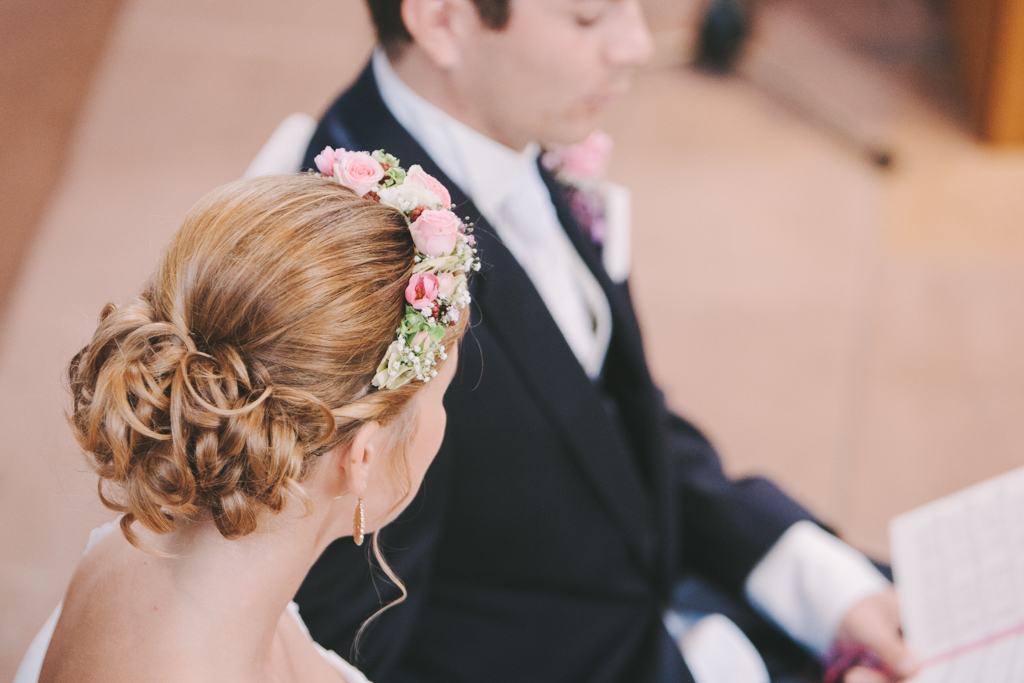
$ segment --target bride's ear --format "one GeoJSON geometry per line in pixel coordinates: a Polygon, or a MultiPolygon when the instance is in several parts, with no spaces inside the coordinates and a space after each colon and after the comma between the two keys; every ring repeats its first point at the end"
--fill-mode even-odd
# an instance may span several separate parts
{"type": "Polygon", "coordinates": [[[358,497],[363,497],[366,492],[370,470],[375,465],[381,444],[380,433],[381,427],[379,423],[375,421],[364,424],[349,443],[339,447],[334,465],[339,468],[339,478],[346,491],[351,493],[358,497]]]}

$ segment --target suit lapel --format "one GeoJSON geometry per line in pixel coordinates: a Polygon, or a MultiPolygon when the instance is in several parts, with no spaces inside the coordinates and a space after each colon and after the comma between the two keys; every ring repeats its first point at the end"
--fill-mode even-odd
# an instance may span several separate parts
{"type": "Polygon", "coordinates": [[[593,385],[582,369],[529,278],[512,255],[495,236],[478,232],[480,251],[484,264],[477,282],[476,295],[483,321],[498,338],[506,353],[567,440],[584,473],[601,495],[621,524],[628,540],[645,563],[650,562],[652,517],[640,477],[629,456],[630,446],[609,423],[606,412],[593,385]]]}
{"type": "MultiPolygon", "coordinates": [[[[554,176],[540,164],[540,173],[548,188],[560,222],[577,250],[605,293],[612,312],[613,334],[606,363],[606,381],[613,394],[618,394],[619,408],[626,417],[627,428],[631,427],[635,448],[646,469],[648,483],[654,494],[656,513],[662,519],[671,518],[673,506],[671,480],[666,458],[661,455],[664,449],[662,443],[651,440],[661,433],[657,423],[658,407],[651,404],[649,397],[658,395],[658,391],[651,376],[643,349],[642,336],[627,284],[613,283],[604,268],[599,251],[582,229],[568,201],[566,193],[554,176]]],[[[662,550],[663,556],[662,569],[668,576],[672,561],[668,555],[671,551],[671,538],[664,538],[662,550]]]]}

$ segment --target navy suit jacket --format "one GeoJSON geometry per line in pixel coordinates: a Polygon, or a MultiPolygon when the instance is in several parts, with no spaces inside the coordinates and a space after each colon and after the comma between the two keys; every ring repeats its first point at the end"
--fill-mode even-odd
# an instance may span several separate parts
{"type": "MultiPolygon", "coordinates": [[[[730,480],[724,475],[716,451],[695,426],[669,411],[650,374],[627,285],[610,281],[592,244],[583,236],[556,182],[546,177],[562,225],[605,292],[613,313],[613,334],[601,382],[592,382],[581,368],[528,276],[476,209],[388,112],[369,67],[325,114],[310,145],[305,164],[327,145],[363,150],[386,149],[407,167],[418,163],[450,189],[457,213],[474,223],[482,269],[472,280],[472,325],[461,347],[458,371],[445,400],[449,420],[444,442],[419,494],[406,512],[380,534],[386,555],[408,586],[409,600],[385,613],[368,629],[355,662],[377,683],[396,681],[674,682],[692,680],[661,620],[675,582],[686,573],[696,573],[738,595],[749,572],[788,527],[810,515],[765,479],[730,480]]],[[[332,544],[311,571],[296,599],[315,639],[347,656],[359,623],[398,592],[377,581],[378,594],[362,567],[364,552],[347,537],[332,544]]]]}

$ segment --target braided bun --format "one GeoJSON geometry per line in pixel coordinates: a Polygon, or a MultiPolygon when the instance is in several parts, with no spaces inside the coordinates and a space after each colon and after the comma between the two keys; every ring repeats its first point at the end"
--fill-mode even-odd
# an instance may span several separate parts
{"type": "MultiPolygon", "coordinates": [[[[136,520],[157,534],[173,531],[175,519],[192,518],[208,510],[221,533],[231,539],[253,532],[263,514],[281,512],[289,495],[308,501],[300,484],[311,458],[344,442],[369,420],[386,425],[400,417],[423,384],[414,382],[398,389],[369,393],[372,377],[392,340],[404,310],[403,290],[412,272],[414,246],[403,214],[359,197],[330,180],[311,176],[270,176],[234,182],[209,194],[190,212],[162,256],[159,267],[138,297],[122,306],[106,305],[92,340],[72,360],[67,373],[74,403],[68,421],[99,478],[99,494],[106,507],[124,514],[121,525],[130,542],[137,542],[129,526],[136,520]]],[[[400,451],[391,466],[398,477],[407,471],[400,451]]],[[[462,326],[449,329],[446,344],[458,340],[462,326]]]]}

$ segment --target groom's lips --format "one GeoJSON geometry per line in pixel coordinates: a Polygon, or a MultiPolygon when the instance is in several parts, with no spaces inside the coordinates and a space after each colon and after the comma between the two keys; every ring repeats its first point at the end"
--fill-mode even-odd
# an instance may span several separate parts
{"type": "Polygon", "coordinates": [[[630,87],[632,73],[626,75],[622,75],[599,90],[591,95],[588,99],[588,103],[595,111],[600,111],[610,106],[627,93],[630,87]]]}

